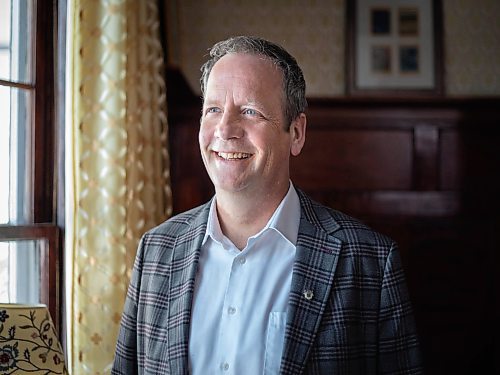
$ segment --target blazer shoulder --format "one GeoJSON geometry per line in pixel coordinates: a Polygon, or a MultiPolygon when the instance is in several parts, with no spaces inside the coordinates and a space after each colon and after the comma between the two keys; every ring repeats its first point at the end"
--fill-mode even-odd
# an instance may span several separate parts
{"type": "Polygon", "coordinates": [[[148,242],[148,240],[160,237],[176,237],[184,232],[191,227],[206,224],[210,207],[210,202],[209,202],[202,205],[174,216],[168,219],[164,222],[146,232],[143,237],[144,241],[148,242]]]}
{"type": "Polygon", "coordinates": [[[352,217],[344,213],[329,207],[328,209],[334,220],[338,223],[340,228],[335,234],[342,239],[348,241],[366,244],[387,246],[391,247],[395,245],[394,241],[389,237],[375,230],[360,220],[352,217]]]}
{"type": "Polygon", "coordinates": [[[301,204],[304,216],[314,225],[320,227],[329,234],[339,239],[344,243],[366,245],[375,245],[387,247],[392,247],[396,245],[393,240],[387,236],[376,231],[360,220],[352,217],[344,213],[315,201],[310,198],[305,194],[301,192],[300,196],[301,204]]]}

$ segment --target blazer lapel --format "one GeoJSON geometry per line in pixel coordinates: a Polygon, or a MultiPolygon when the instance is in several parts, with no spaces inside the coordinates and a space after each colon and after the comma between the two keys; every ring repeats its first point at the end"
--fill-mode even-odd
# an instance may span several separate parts
{"type": "Polygon", "coordinates": [[[192,302],[196,276],[202,243],[206,230],[207,221],[210,204],[207,204],[201,212],[193,221],[185,232],[180,234],[177,238],[172,252],[170,272],[169,299],[167,316],[168,318],[168,362],[171,374],[188,374],[188,344],[192,302]]]}
{"type": "MultiPolygon", "coordinates": [[[[302,203],[302,215],[299,229],[294,267],[293,271],[287,316],[287,323],[283,353],[280,371],[281,374],[302,374],[322,318],[330,293],[338,258],[342,244],[340,240],[329,235],[324,226],[319,225],[322,220],[320,215],[315,215],[309,200],[307,208],[302,203]]],[[[336,224],[329,215],[325,215],[323,223],[330,229],[336,229],[336,224]]],[[[305,197],[301,196],[301,201],[305,197]]]]}

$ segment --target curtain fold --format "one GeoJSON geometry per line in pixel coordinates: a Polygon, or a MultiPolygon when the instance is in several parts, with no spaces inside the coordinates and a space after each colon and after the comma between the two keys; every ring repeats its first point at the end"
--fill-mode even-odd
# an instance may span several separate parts
{"type": "Polygon", "coordinates": [[[67,222],[67,269],[69,282],[68,305],[68,354],[73,374],[105,374],[110,372],[121,315],[138,241],[146,230],[164,221],[171,213],[171,194],[169,184],[169,162],[167,148],[166,89],[163,73],[164,65],[160,38],[158,4],[156,0],[137,1],[133,0],[74,0],[70,6],[71,25],[67,34],[71,41],[68,70],[70,86],[68,101],[70,112],[67,139],[71,144],[68,148],[71,158],[67,163],[69,195],[72,199],[72,210],[67,222]]]}

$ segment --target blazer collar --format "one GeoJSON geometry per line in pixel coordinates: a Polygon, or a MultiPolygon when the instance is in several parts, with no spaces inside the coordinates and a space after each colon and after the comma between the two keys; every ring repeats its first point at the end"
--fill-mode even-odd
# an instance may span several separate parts
{"type": "Polygon", "coordinates": [[[325,207],[314,203],[304,194],[304,193],[299,192],[301,203],[301,216],[293,274],[288,307],[287,322],[280,374],[302,374],[329,298],[338,259],[342,246],[342,242],[331,234],[341,228],[325,207]]]}
{"type": "Polygon", "coordinates": [[[188,374],[188,345],[192,303],[199,257],[201,252],[202,242],[206,231],[210,202],[186,214],[188,218],[185,222],[186,226],[185,230],[180,232],[176,239],[171,256],[170,262],[168,294],[169,298],[168,310],[166,314],[168,321],[168,339],[167,356],[171,374],[188,374]]]}

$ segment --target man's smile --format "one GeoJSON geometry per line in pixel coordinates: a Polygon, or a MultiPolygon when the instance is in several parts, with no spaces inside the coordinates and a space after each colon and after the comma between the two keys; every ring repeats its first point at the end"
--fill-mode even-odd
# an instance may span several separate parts
{"type": "Polygon", "coordinates": [[[227,160],[239,160],[251,158],[252,154],[241,152],[219,152],[215,151],[215,152],[219,157],[224,159],[227,160]]]}

